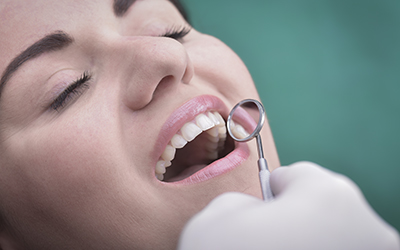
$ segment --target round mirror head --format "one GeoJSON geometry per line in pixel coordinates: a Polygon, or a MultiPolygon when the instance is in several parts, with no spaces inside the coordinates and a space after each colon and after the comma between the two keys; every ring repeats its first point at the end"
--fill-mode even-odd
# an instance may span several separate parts
{"type": "Polygon", "coordinates": [[[240,102],[233,108],[228,117],[227,124],[227,129],[231,137],[235,140],[241,142],[249,141],[259,134],[261,130],[265,120],[265,111],[263,105],[259,101],[252,99],[245,99],[240,102]]]}

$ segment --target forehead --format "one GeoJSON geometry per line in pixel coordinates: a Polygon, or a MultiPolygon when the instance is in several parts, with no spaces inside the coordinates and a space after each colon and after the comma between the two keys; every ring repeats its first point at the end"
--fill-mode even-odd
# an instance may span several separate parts
{"type": "Polygon", "coordinates": [[[80,1],[68,0],[59,0],[55,1],[51,0],[37,0],[33,1],[27,0],[7,0],[1,2],[0,9],[0,21],[2,25],[0,29],[3,34],[5,32],[26,30],[29,28],[35,28],[31,31],[35,32],[39,28],[45,30],[55,26],[64,25],[75,22],[76,18],[80,19],[86,17],[91,18],[101,15],[112,13],[113,0],[106,1],[98,0],[84,0],[80,1]],[[101,11],[106,11],[102,13],[101,11]]]}
{"type": "Polygon", "coordinates": [[[94,28],[96,24],[103,23],[111,23],[106,21],[110,21],[115,19],[113,8],[114,1],[110,0],[56,0],[58,1],[50,0],[2,0],[0,4],[0,69],[3,69],[5,64],[10,61],[12,57],[21,52],[26,46],[31,44],[38,40],[44,36],[57,30],[63,30],[67,31],[90,27],[94,28]]]}

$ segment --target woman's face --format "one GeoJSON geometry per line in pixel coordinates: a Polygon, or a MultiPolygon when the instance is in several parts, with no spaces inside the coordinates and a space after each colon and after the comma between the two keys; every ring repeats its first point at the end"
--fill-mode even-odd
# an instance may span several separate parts
{"type": "MultiPolygon", "coordinates": [[[[260,196],[257,171],[257,153],[254,142],[240,145],[224,138],[224,129],[209,120],[218,119],[218,112],[225,119],[236,102],[246,98],[259,98],[246,68],[236,54],[216,38],[191,30],[186,36],[188,25],[173,4],[166,0],[138,0],[128,8],[116,13],[114,7],[119,1],[91,1],[12,0],[0,2],[0,71],[2,75],[0,110],[0,209],[5,221],[0,240],[11,239],[24,248],[37,249],[174,249],[181,230],[187,220],[219,194],[230,190],[260,196]],[[175,158],[163,175],[164,167],[174,155],[174,147],[179,148],[198,134],[198,128],[205,131],[176,152],[175,158]],[[201,126],[194,127],[197,118],[201,126]]],[[[269,128],[266,124],[263,130],[264,150],[272,170],[280,165],[269,128]]]]}

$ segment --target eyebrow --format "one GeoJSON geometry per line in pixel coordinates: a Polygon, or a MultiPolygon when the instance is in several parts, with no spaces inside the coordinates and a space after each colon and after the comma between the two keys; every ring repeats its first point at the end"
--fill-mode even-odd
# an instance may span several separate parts
{"type": "Polygon", "coordinates": [[[114,0],[113,6],[114,12],[114,13],[117,17],[121,17],[127,12],[129,8],[136,0],[114,0]]]}
{"type": "Polygon", "coordinates": [[[57,31],[53,33],[48,35],[47,35],[30,46],[13,59],[9,65],[8,65],[3,74],[0,81],[0,97],[6,83],[17,70],[22,65],[26,62],[35,58],[47,52],[50,52],[60,50],[74,42],[74,39],[63,31],[57,31]]]}
{"type": "MultiPolygon", "coordinates": [[[[63,49],[65,47],[73,43],[74,39],[69,35],[63,31],[57,31],[47,35],[30,46],[13,59],[9,65],[6,68],[1,77],[0,82],[0,98],[4,87],[9,80],[12,76],[24,63],[37,57],[47,52],[51,52],[63,49]]],[[[113,4],[114,14],[119,17],[123,16],[129,8],[136,0],[114,0],[113,4]]]]}
{"type": "MultiPolygon", "coordinates": [[[[71,44],[74,40],[71,36],[66,33],[62,31],[57,31],[53,33],[48,35],[47,35],[38,41],[33,44],[14,58],[4,71],[0,80],[0,99],[5,85],[12,75],[22,64],[39,56],[47,52],[50,52],[60,50],[67,46],[71,44]]],[[[123,16],[127,12],[130,7],[137,0],[114,0],[113,5],[114,14],[119,17],[123,16]]],[[[182,7],[177,0],[170,0],[178,9],[183,15],[187,21],[187,17],[182,7]]]]}

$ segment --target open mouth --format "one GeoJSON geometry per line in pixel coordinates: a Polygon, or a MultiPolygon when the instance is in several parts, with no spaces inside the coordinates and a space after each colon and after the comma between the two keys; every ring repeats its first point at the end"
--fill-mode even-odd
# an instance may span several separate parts
{"type": "MultiPolygon", "coordinates": [[[[179,131],[173,136],[157,163],[155,170],[155,175],[160,181],[169,182],[173,182],[182,180],[192,175],[198,171],[204,168],[211,163],[224,157],[235,149],[235,143],[227,134],[225,121],[218,112],[214,111],[200,114],[196,116],[195,120],[185,123],[179,131]]],[[[236,125],[239,127],[243,129],[240,125],[236,125]]]]}

